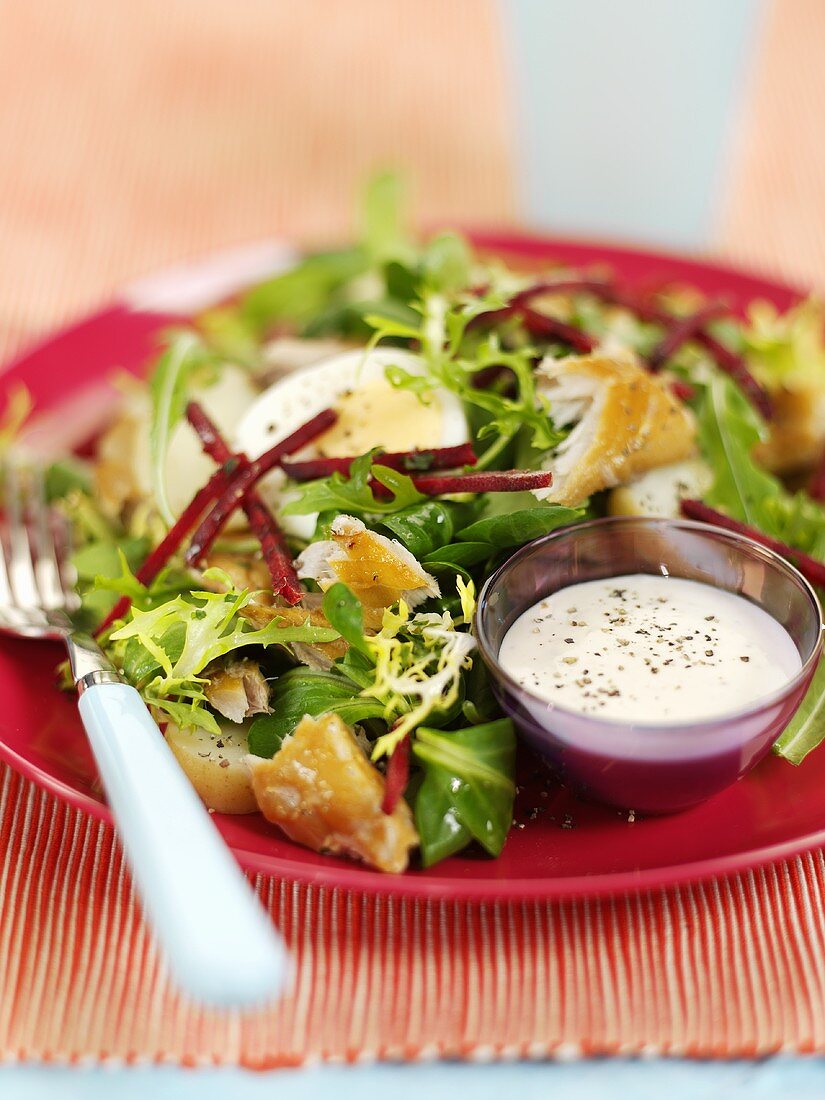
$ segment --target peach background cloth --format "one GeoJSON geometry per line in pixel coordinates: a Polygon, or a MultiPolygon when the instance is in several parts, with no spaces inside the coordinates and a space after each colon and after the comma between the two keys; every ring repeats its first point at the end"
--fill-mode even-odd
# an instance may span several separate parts
{"type": "MultiPolygon", "coordinates": [[[[176,998],[146,932],[111,831],[0,768],[0,1056],[230,1061],[259,1066],[323,1058],[526,1055],[649,1051],[704,1054],[757,1054],[781,1048],[825,1050],[825,863],[820,852],[721,882],[600,902],[547,905],[469,906],[366,898],[268,880],[256,883],[297,954],[299,976],[293,996],[275,1011],[245,1018],[207,1014],[176,998]]],[[[483,0],[304,0],[303,4],[255,0],[144,0],[131,4],[33,2],[0,4],[0,359],[96,304],[126,279],[207,250],[280,233],[315,241],[349,234],[353,193],[370,168],[390,162],[407,169],[414,183],[418,219],[507,224],[517,221],[510,111],[496,10],[483,0]]],[[[825,95],[825,8],[820,0],[777,0],[769,15],[761,55],[754,61],[724,218],[713,251],[804,283],[825,285],[825,160],[820,123],[825,95]]]]}
{"type": "MultiPolygon", "coordinates": [[[[417,219],[507,224],[516,222],[512,112],[498,12],[490,0],[303,0],[303,4],[269,0],[146,0],[133,4],[33,2],[0,4],[0,361],[42,332],[94,307],[124,280],[204,251],[282,233],[304,240],[329,240],[352,232],[353,198],[365,176],[378,165],[397,164],[410,175],[417,219]]],[[[767,20],[760,55],[754,60],[716,252],[804,283],[825,284],[825,157],[821,132],[825,99],[825,12],[820,0],[775,0],[767,20]]]]}

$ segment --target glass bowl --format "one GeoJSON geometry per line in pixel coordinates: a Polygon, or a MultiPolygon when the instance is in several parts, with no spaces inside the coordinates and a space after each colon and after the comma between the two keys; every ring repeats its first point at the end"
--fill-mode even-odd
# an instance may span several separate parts
{"type": "Polygon", "coordinates": [[[489,669],[496,697],[529,743],[553,765],[563,779],[590,796],[624,809],[650,813],[673,812],[699,803],[737,780],[763,758],[793,716],[811,681],[822,646],[822,613],[815,593],[799,572],[780,556],[743,536],[693,521],[619,517],[591,521],[550,534],[521,548],[488,579],[479,597],[475,629],[481,655],[489,669]],[[747,598],[785,626],[801,657],[801,670],[781,689],[746,708],[715,718],[682,724],[645,723],[599,718],[557,706],[527,691],[501,667],[498,657],[502,641],[513,622],[533,604],[561,589],[580,582],[638,573],[668,575],[703,582],[747,598]]]}

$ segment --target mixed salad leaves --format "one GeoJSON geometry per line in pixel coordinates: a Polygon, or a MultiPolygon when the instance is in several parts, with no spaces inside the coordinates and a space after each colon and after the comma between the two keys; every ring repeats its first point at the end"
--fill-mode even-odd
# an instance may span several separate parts
{"type": "MultiPolygon", "coordinates": [[[[493,857],[501,851],[511,825],[515,790],[515,732],[495,703],[471,633],[478,587],[515,548],[551,531],[609,511],[700,514],[779,542],[815,584],[825,589],[825,354],[823,305],[809,299],[783,315],[757,301],[743,318],[687,288],[666,287],[641,296],[598,272],[557,269],[528,273],[479,257],[459,234],[442,233],[420,244],[403,227],[397,178],[382,175],[369,187],[360,244],[314,255],[167,335],[146,384],[126,383],[124,409],[89,461],[66,458],[48,471],[49,496],[71,521],[82,618],[160,719],[197,743],[198,768],[223,767],[230,782],[248,786],[257,762],[267,762],[266,782],[277,787],[280,750],[291,741],[307,771],[329,794],[310,842],[285,810],[270,818],[295,838],[396,870],[416,845],[426,867],[475,842],[493,857]],[[352,451],[324,449],[325,436],[359,400],[360,375],[300,410],[281,437],[245,446],[242,417],[229,424],[222,392],[277,402],[294,370],[306,372],[355,347],[366,362],[376,349],[399,353],[371,388],[411,396],[436,430],[412,449],[393,449],[397,410],[338,437],[370,441],[352,451]],[[334,715],[379,781],[380,801],[347,822],[347,775],[312,770],[334,715]],[[666,429],[605,442],[598,419],[605,386],[625,387],[674,418],[666,429]],[[409,816],[401,857],[392,861],[363,841],[364,816],[409,816]],[[575,496],[569,470],[591,461],[596,442],[607,456],[584,480],[593,487],[584,500],[575,496]],[[463,439],[442,440],[447,397],[460,408],[463,439]],[[220,752],[226,738],[240,739],[249,755],[237,766],[220,752]],[[187,473],[181,455],[187,446],[201,464],[187,473]]],[[[796,764],[825,738],[825,672],[819,671],[807,700],[775,750],[796,764]]],[[[19,394],[2,430],[14,431],[26,410],[19,394]]]]}

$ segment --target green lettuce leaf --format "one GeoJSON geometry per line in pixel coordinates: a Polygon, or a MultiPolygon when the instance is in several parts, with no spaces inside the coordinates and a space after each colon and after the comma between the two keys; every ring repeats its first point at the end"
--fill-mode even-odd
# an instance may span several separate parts
{"type": "MultiPolygon", "coordinates": [[[[706,498],[709,504],[791,546],[820,559],[825,558],[825,509],[804,493],[790,494],[778,480],[758,466],[752,456],[753,449],[764,433],[764,427],[757,413],[733,383],[725,377],[716,376],[706,390],[699,407],[699,435],[701,447],[713,470],[714,483],[706,498]]],[[[825,739],[825,675],[821,665],[799,711],[775,745],[776,753],[797,764],[825,739]]]]}
{"type": "Polygon", "coordinates": [[[500,854],[511,825],[514,795],[515,735],[509,718],[450,732],[420,727],[417,732],[412,751],[423,768],[424,777],[415,796],[414,812],[424,866],[429,866],[462,849],[472,840],[476,840],[492,857],[500,854]]]}
{"type": "MultiPolygon", "coordinates": [[[[203,690],[203,671],[213,662],[237,650],[250,646],[288,645],[298,642],[317,644],[336,640],[339,634],[331,627],[283,624],[276,619],[257,630],[239,614],[253,597],[249,592],[192,591],[145,610],[133,605],[130,620],[110,634],[107,646],[116,665],[135,676],[134,684],[149,705],[188,725],[196,725],[217,732],[217,722],[207,706],[203,690]],[[155,665],[158,669],[150,681],[145,680],[155,665]]],[[[204,576],[218,578],[218,571],[207,570],[204,576]]],[[[222,574],[219,579],[225,583],[229,580],[222,574]]]]}
{"type": "Polygon", "coordinates": [[[714,481],[705,498],[707,503],[791,546],[818,558],[825,557],[825,508],[802,492],[792,494],[772,475],[760,467],[752,456],[755,445],[764,437],[765,427],[758,413],[731,380],[718,374],[706,388],[698,408],[699,440],[702,451],[713,471],[714,481]]]}
{"type": "Polygon", "coordinates": [[[360,697],[357,685],[334,670],[329,672],[296,667],[282,675],[275,683],[270,700],[272,713],[256,717],[249,729],[249,750],[256,756],[270,758],[278,751],[284,739],[291,734],[304,716],[318,717],[325,714],[338,714],[346,724],[352,725],[370,718],[382,718],[384,708],[377,700],[360,697]]]}
{"type": "Polygon", "coordinates": [[[421,559],[451,542],[456,525],[455,521],[463,511],[462,507],[449,502],[430,499],[404,509],[383,518],[382,525],[392,535],[399,539],[416,558],[421,559]]]}
{"type": "Polygon", "coordinates": [[[459,531],[456,537],[462,542],[486,542],[495,550],[517,547],[560,528],[580,521],[584,516],[583,510],[553,504],[529,508],[483,518],[459,531]]]}
{"type": "MultiPolygon", "coordinates": [[[[399,366],[386,369],[387,378],[395,386],[408,389],[424,400],[438,387],[449,389],[474,411],[480,423],[475,433],[477,439],[492,441],[479,458],[477,469],[495,468],[518,435],[525,434],[538,457],[563,439],[565,433],[557,430],[552,420],[548,403],[538,391],[534,367],[537,352],[531,347],[504,348],[496,331],[483,336],[468,332],[469,323],[482,314],[498,309],[506,303],[507,296],[495,287],[483,295],[466,294],[450,297],[444,289],[435,289],[425,284],[420,301],[421,318],[417,325],[400,325],[369,314],[365,319],[374,329],[373,344],[400,337],[418,342],[426,367],[425,375],[410,372],[399,366]],[[500,393],[493,387],[477,387],[474,383],[477,374],[492,367],[507,368],[515,382],[515,393],[500,393]]],[[[448,245],[445,239],[440,246],[454,258],[450,260],[450,277],[444,274],[445,286],[458,279],[456,256],[461,247],[454,241],[448,245]]]]}
{"type": "Polygon", "coordinates": [[[802,703],[789,724],[774,745],[773,751],[797,766],[800,762],[825,739],[825,658],[821,658],[810,687],[802,703]]]}
{"type": "Polygon", "coordinates": [[[193,373],[206,365],[212,359],[208,350],[194,331],[180,330],[169,335],[167,347],[155,366],[149,385],[152,407],[150,434],[150,449],[152,472],[152,486],[156,503],[165,522],[171,525],[175,519],[168,501],[166,481],[166,457],[173,430],[182,417],[186,406],[190,381],[193,373]]]}
{"type": "Polygon", "coordinates": [[[758,466],[752,456],[755,447],[766,435],[765,425],[758,413],[739,388],[727,376],[715,374],[705,389],[698,411],[699,442],[702,452],[713,470],[714,478],[713,484],[705,499],[708,504],[726,511],[735,518],[774,535],[766,508],[769,499],[785,492],[778,480],[758,466]]]}
{"type": "Polygon", "coordinates": [[[466,289],[470,283],[472,264],[472,253],[465,238],[455,232],[442,232],[428,242],[424,249],[422,260],[422,271],[425,286],[431,291],[438,293],[454,293],[466,289]]]}
{"type": "Polygon", "coordinates": [[[392,171],[384,171],[374,175],[367,185],[364,197],[362,216],[362,239],[363,247],[373,264],[379,265],[391,262],[408,264],[414,261],[415,249],[404,223],[404,184],[400,175],[392,171]]]}
{"type": "Polygon", "coordinates": [[[818,387],[825,390],[825,343],[822,336],[825,331],[825,302],[810,296],[782,314],[770,303],[763,301],[753,302],[748,311],[748,323],[741,331],[748,366],[760,382],[769,389],[785,386],[791,389],[802,387],[818,387]]]}
{"type": "Polygon", "coordinates": [[[89,463],[73,456],[67,456],[52,463],[46,468],[44,476],[44,489],[47,501],[51,503],[65,498],[72,493],[90,494],[92,490],[92,469],[89,463]]]}
{"type": "Polygon", "coordinates": [[[240,302],[240,313],[243,321],[259,336],[278,321],[287,320],[304,325],[336,299],[351,280],[369,269],[369,258],[364,248],[356,247],[311,255],[292,268],[255,286],[240,302]]]}
{"type": "Polygon", "coordinates": [[[328,622],[349,645],[363,653],[369,653],[369,649],[365,640],[363,607],[360,601],[346,584],[338,581],[328,589],[323,598],[323,612],[328,622]]]}
{"type": "Polygon", "coordinates": [[[345,513],[358,516],[384,516],[403,510],[426,499],[415,487],[407,475],[378,464],[373,464],[373,452],[361,457],[352,464],[349,478],[337,472],[329,477],[305,483],[301,488],[301,495],[283,509],[283,515],[321,513],[345,513]],[[368,483],[372,477],[393,494],[387,499],[376,497],[368,483]]]}

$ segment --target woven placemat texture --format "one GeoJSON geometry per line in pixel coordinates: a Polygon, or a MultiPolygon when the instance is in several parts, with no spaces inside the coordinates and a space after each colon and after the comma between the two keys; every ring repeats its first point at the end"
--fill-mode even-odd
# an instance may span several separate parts
{"type": "MultiPolygon", "coordinates": [[[[706,1056],[754,1056],[782,1049],[806,1051],[825,1048],[825,860],[817,853],[723,881],[602,901],[476,905],[363,896],[258,877],[255,884],[290,945],[298,965],[295,991],[273,1011],[251,1016],[207,1013],[181,1001],[171,988],[142,921],[111,829],[55,800],[6,769],[0,789],[0,842],[11,855],[0,882],[0,1046],[6,1058],[141,1060],[239,1064],[259,1068],[324,1060],[529,1057],[654,1053],[706,1056]]],[[[215,929],[215,951],[230,931],[215,929]]]]}
{"type": "MultiPolygon", "coordinates": [[[[719,882],[612,900],[493,906],[372,898],[264,879],[254,881],[298,959],[293,995],[274,1011],[246,1018],[206,1013],[181,1001],[170,987],[143,922],[112,831],[2,768],[0,784],[0,1056],[6,1058],[149,1060],[272,1066],[322,1059],[529,1056],[646,1052],[728,1056],[825,1048],[825,864],[820,852],[719,882]]],[[[482,0],[418,0],[411,2],[308,0],[302,3],[143,0],[137,5],[43,1],[0,7],[0,145],[7,153],[0,179],[0,359],[99,302],[124,280],[187,256],[273,234],[320,241],[349,233],[352,192],[372,167],[391,162],[406,168],[414,181],[418,219],[507,224],[515,219],[510,101],[495,6],[482,0]]],[[[816,129],[825,97],[825,10],[819,0],[778,0],[770,10],[761,54],[754,64],[717,252],[803,283],[825,284],[825,159],[816,129]]]]}

